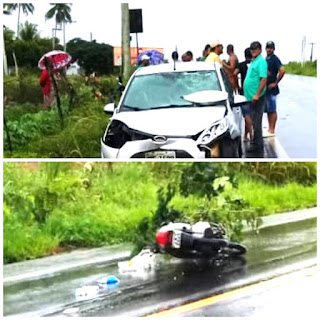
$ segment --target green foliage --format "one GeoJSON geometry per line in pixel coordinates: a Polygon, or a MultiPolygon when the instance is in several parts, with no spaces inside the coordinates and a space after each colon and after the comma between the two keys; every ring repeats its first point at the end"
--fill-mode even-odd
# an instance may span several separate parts
{"type": "Polygon", "coordinates": [[[260,162],[255,162],[251,163],[235,163],[230,165],[235,168],[239,171],[249,175],[253,178],[257,179],[262,180],[266,183],[273,184],[277,184],[281,185],[290,182],[295,182],[304,185],[311,185],[315,183],[317,179],[317,164],[313,162],[266,162],[268,163],[260,162]]]}
{"type": "Polygon", "coordinates": [[[19,77],[4,77],[4,94],[10,103],[17,103],[22,104],[20,103],[37,104],[42,103],[43,99],[41,88],[39,84],[39,77],[40,73],[30,73],[24,69],[20,69],[19,73],[19,77]]]}
{"type": "Polygon", "coordinates": [[[95,41],[91,42],[83,40],[79,38],[76,38],[68,42],[67,46],[67,50],[71,55],[73,57],[73,61],[78,61],[79,66],[83,67],[87,74],[94,72],[96,72],[100,75],[107,75],[113,73],[113,48],[109,45],[96,43],[95,41]]]}
{"type": "Polygon", "coordinates": [[[136,234],[134,242],[136,246],[135,252],[139,252],[142,248],[148,245],[153,245],[155,241],[155,236],[156,232],[162,225],[167,223],[172,222],[178,221],[183,218],[183,213],[175,208],[169,207],[169,204],[176,192],[175,187],[170,183],[166,188],[160,187],[157,192],[157,207],[152,216],[148,218],[144,218],[141,220],[136,228],[136,234]]]}
{"type": "Polygon", "coordinates": [[[227,164],[221,163],[206,163],[194,162],[190,167],[186,167],[182,173],[180,187],[180,191],[182,195],[187,196],[190,194],[197,194],[203,196],[205,195],[210,198],[210,197],[218,195],[219,190],[212,187],[213,181],[218,177],[228,175],[231,183],[236,185],[234,178],[234,173],[227,168],[227,164]]]}
{"type": "Polygon", "coordinates": [[[20,38],[25,41],[31,41],[39,38],[39,34],[37,29],[37,25],[30,23],[27,20],[24,24],[23,26],[21,23],[20,28],[20,38]]]}
{"type": "MultiPolygon", "coordinates": [[[[27,158],[34,157],[40,158],[45,157],[51,158],[56,157],[100,157],[100,139],[107,125],[108,118],[103,111],[103,107],[109,99],[95,100],[94,95],[95,91],[103,87],[106,96],[111,95],[116,91],[117,83],[114,77],[105,77],[101,78],[101,82],[94,86],[84,84],[84,78],[80,76],[75,77],[70,77],[70,81],[74,87],[77,93],[77,98],[76,103],[71,106],[67,94],[67,90],[62,81],[59,85],[59,90],[62,96],[62,106],[65,119],[65,128],[61,131],[59,124],[59,120],[56,108],[54,108],[50,111],[44,111],[42,106],[32,103],[21,104],[11,102],[5,111],[6,120],[8,125],[13,147],[13,153],[6,153],[6,157],[19,157],[22,155],[27,158]]],[[[40,97],[38,98],[42,101],[41,89],[38,83],[38,75],[29,75],[24,78],[21,74],[23,84],[19,86],[19,82],[6,78],[4,90],[6,96],[12,101],[20,100],[24,92],[25,95],[28,89],[36,101],[36,97],[35,91],[40,97]],[[30,86],[26,85],[29,80],[30,86]]],[[[5,151],[7,150],[6,133],[4,133],[4,139],[5,151]]]]}
{"type": "Polygon", "coordinates": [[[169,184],[166,190],[162,187],[160,187],[157,193],[157,197],[158,203],[157,208],[153,215],[152,222],[152,224],[155,229],[160,228],[163,223],[175,222],[176,221],[180,218],[181,218],[182,214],[181,212],[175,209],[169,207],[169,204],[176,192],[175,188],[173,185],[169,184]]]}
{"type": "Polygon", "coordinates": [[[58,117],[56,109],[49,111],[41,111],[37,113],[30,113],[22,115],[18,120],[8,122],[8,126],[12,144],[13,144],[15,148],[24,146],[29,144],[33,140],[37,139],[42,135],[49,135],[58,130],[59,130],[59,126],[58,117]]]}
{"type": "Polygon", "coordinates": [[[312,62],[308,61],[303,64],[303,65],[299,62],[289,62],[285,67],[287,73],[292,74],[298,75],[311,76],[316,77],[317,75],[317,60],[312,62]]]}
{"type": "Polygon", "coordinates": [[[73,5],[71,4],[58,3],[54,4],[49,4],[53,7],[46,13],[45,17],[46,19],[50,19],[54,17],[57,24],[64,23],[62,22],[70,23],[72,22],[71,13],[71,9],[70,5],[73,5]]]}
{"type": "MultiPolygon", "coordinates": [[[[15,54],[17,59],[17,63],[19,67],[24,67],[29,69],[38,70],[38,62],[43,55],[47,52],[52,51],[52,40],[47,38],[42,38],[36,37],[31,40],[16,39],[15,41],[5,43],[5,47],[8,61],[8,66],[14,67],[13,51],[15,54]]],[[[61,50],[63,48],[59,45],[57,45],[56,48],[61,50]]]]}

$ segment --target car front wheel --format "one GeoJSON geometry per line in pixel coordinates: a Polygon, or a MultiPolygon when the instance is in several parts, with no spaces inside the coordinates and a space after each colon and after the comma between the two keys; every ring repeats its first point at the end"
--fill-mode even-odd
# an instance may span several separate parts
{"type": "Polygon", "coordinates": [[[220,157],[223,158],[238,158],[242,155],[240,153],[241,151],[241,143],[239,148],[239,141],[241,141],[237,139],[233,140],[228,138],[229,139],[223,139],[220,144],[220,157]]]}

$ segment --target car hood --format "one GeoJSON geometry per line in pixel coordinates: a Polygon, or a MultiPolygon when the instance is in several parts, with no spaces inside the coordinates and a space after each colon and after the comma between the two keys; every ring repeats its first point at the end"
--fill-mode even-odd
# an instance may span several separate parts
{"type": "Polygon", "coordinates": [[[166,109],[158,109],[143,111],[138,111],[122,112],[114,115],[112,120],[118,120],[122,122],[132,129],[142,132],[155,135],[178,136],[186,136],[195,135],[207,128],[214,122],[224,118],[226,110],[225,106],[213,106],[209,107],[176,108],[166,109]]]}

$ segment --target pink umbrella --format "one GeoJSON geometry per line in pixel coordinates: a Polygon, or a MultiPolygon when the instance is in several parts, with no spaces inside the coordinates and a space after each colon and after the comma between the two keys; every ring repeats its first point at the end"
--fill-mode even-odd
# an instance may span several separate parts
{"type": "Polygon", "coordinates": [[[63,51],[55,50],[54,50],[47,53],[42,56],[38,63],[38,68],[42,70],[46,68],[44,63],[45,59],[46,58],[51,60],[52,64],[52,69],[55,71],[65,67],[69,65],[72,60],[72,57],[67,53],[63,51]]]}

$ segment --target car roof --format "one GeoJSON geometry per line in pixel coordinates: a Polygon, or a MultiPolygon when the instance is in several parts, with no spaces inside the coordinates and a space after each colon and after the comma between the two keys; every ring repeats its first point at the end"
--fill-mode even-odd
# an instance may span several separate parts
{"type": "Polygon", "coordinates": [[[136,71],[135,76],[138,76],[152,74],[172,72],[197,71],[214,71],[221,68],[219,64],[218,63],[208,62],[177,62],[175,65],[175,71],[174,68],[174,63],[166,63],[157,65],[153,65],[145,67],[140,68],[136,71]]]}

